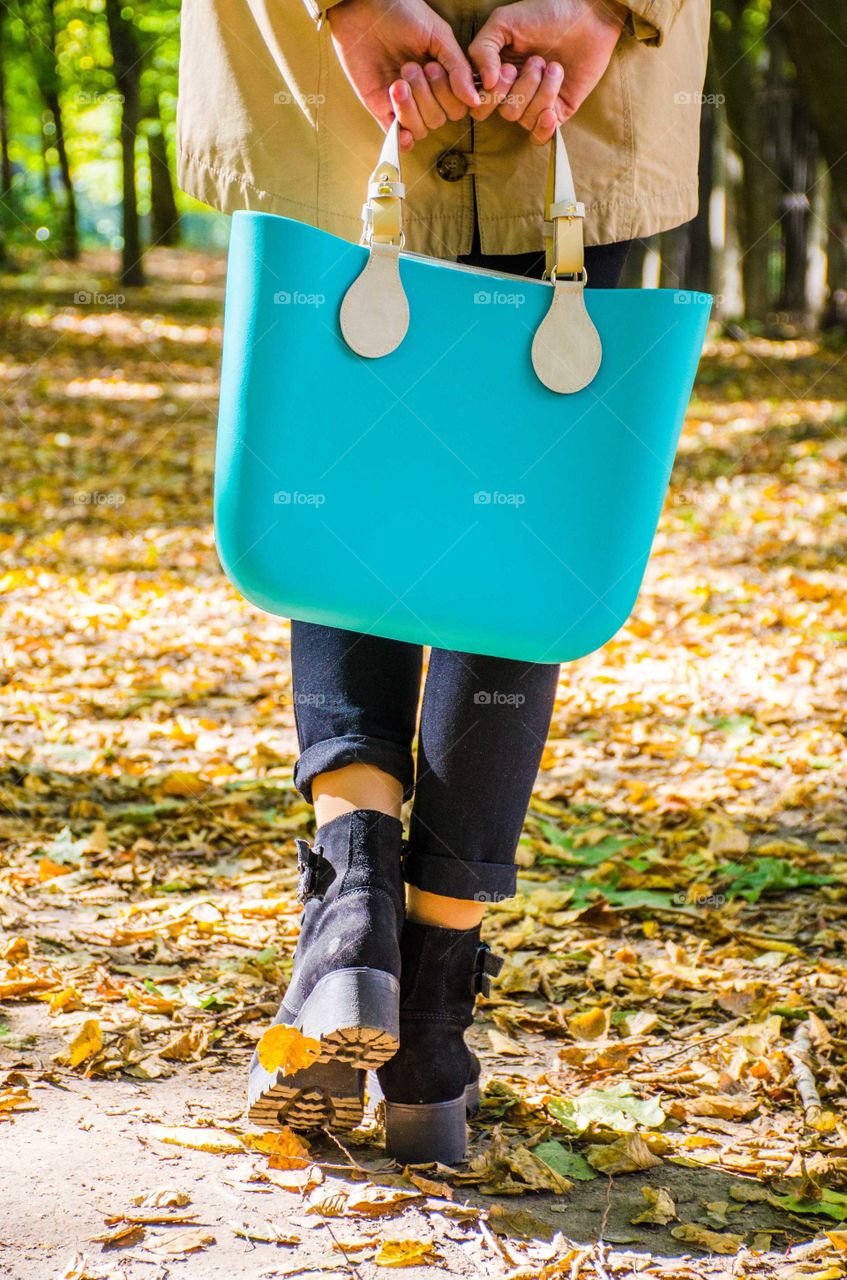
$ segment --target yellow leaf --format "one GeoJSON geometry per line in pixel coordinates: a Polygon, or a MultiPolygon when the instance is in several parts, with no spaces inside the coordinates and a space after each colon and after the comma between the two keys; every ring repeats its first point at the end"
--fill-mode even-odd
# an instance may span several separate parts
{"type": "Polygon", "coordinates": [[[302,1168],[310,1163],[308,1144],[289,1128],[284,1126],[276,1131],[254,1135],[245,1135],[244,1141],[253,1149],[269,1156],[269,1163],[272,1168],[283,1170],[302,1168]]]}
{"type": "Polygon", "coordinates": [[[68,1053],[68,1062],[71,1067],[77,1067],[91,1057],[100,1052],[103,1044],[99,1019],[93,1018],[85,1021],[74,1039],[70,1043],[68,1053]]]}
{"type": "Polygon", "coordinates": [[[45,855],[39,861],[39,879],[43,882],[61,876],[68,875],[72,868],[57,863],[45,855]]]}
{"type": "Polygon", "coordinates": [[[440,1261],[433,1242],[414,1240],[385,1240],[374,1258],[376,1265],[387,1267],[408,1267],[416,1265],[427,1265],[440,1261]]]}
{"type": "Polygon", "coordinates": [[[208,790],[210,784],[198,774],[188,771],[175,771],[165,777],[161,785],[161,790],[164,795],[176,797],[187,798],[200,796],[208,790]]]}
{"type": "Polygon", "coordinates": [[[661,1159],[653,1154],[642,1137],[635,1133],[628,1133],[621,1136],[611,1143],[591,1145],[586,1150],[586,1158],[591,1166],[600,1172],[610,1175],[637,1171],[662,1165],[661,1159]]]}
{"type": "Polygon", "coordinates": [[[694,1223],[686,1223],[671,1229],[671,1235],[676,1239],[722,1255],[736,1254],[744,1242],[744,1237],[739,1234],[716,1232],[694,1223]]]}
{"type": "Polygon", "coordinates": [[[264,1032],[257,1045],[257,1051],[260,1064],[269,1074],[278,1071],[284,1076],[291,1075],[317,1061],[321,1052],[320,1042],[306,1037],[296,1027],[279,1024],[271,1027],[264,1032]]]}
{"type": "Polygon", "coordinates": [[[245,1151],[245,1144],[239,1137],[226,1131],[209,1128],[193,1128],[186,1126],[181,1127],[160,1127],[154,1130],[154,1137],[161,1142],[217,1154],[231,1154],[245,1151]]]}
{"type": "Polygon", "coordinates": [[[641,1191],[648,1207],[640,1214],[631,1219],[632,1224],[646,1223],[666,1225],[676,1217],[676,1206],[669,1192],[664,1187],[654,1188],[647,1186],[642,1186],[641,1191]]]}
{"type": "Polygon", "coordinates": [[[594,1041],[605,1037],[608,1031],[610,1016],[610,1012],[599,1007],[595,1007],[590,1010],[576,1014],[567,1020],[567,1027],[576,1040],[585,1041],[594,1041]]]}

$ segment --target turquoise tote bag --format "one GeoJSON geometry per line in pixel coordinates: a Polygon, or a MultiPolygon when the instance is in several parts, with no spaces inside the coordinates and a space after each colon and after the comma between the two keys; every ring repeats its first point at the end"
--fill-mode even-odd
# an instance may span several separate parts
{"type": "Polygon", "coordinates": [[[552,664],[580,657],[604,644],[626,622],[646,567],[707,325],[712,300],[707,295],[663,290],[584,290],[581,206],[559,132],[552,145],[546,220],[548,279],[533,281],[403,252],[402,189],[396,125],[390,131],[368,189],[363,243],[356,245],[288,218],[250,211],[234,214],[229,253],[215,483],[216,540],[222,565],[239,592],[263,609],[287,617],[460,651],[552,664]]]}

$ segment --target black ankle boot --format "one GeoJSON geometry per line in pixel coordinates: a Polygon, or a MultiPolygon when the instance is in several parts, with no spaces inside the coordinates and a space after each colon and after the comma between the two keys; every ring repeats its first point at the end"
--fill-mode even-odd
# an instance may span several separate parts
{"type": "Polygon", "coordinates": [[[264,1071],[255,1053],[250,1071],[249,1117],[258,1123],[291,1125],[296,1128],[353,1127],[362,1120],[363,1071],[380,1066],[397,1051],[399,1031],[400,954],[398,941],[403,921],[403,889],[401,876],[402,826],[397,819],[373,810],[356,810],[333,820],[317,830],[314,847],[298,839],[299,895],[304,904],[292,978],[274,1022],[296,1026],[305,1036],[321,1041],[322,1057],[311,1066],[289,1076],[264,1071]]]}
{"type": "Polygon", "coordinates": [[[472,1023],[476,995],[488,993],[490,977],[497,974],[503,964],[480,939],[480,929],[454,930],[406,921],[401,938],[400,1049],[377,1074],[385,1102],[386,1152],[401,1164],[438,1162],[453,1165],[465,1158],[467,1143],[467,1119],[479,1106],[479,1062],[464,1042],[464,1032],[472,1023]]]}

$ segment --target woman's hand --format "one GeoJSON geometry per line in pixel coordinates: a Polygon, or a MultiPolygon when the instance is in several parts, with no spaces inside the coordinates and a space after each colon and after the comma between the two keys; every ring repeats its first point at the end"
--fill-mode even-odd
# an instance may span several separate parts
{"type": "Polygon", "coordinates": [[[396,116],[400,124],[400,145],[405,150],[449,120],[459,120],[482,101],[474,86],[471,67],[450,26],[422,0],[343,0],[329,10],[327,16],[337,54],[354,91],[369,112],[386,131],[396,116]]]}
{"type": "Polygon", "coordinates": [[[548,143],[558,124],[572,116],[604,74],[622,30],[628,10],[616,0],[521,0],[495,8],[468,48],[469,55],[480,75],[485,92],[483,106],[472,111],[473,118],[482,119],[494,109],[490,99],[500,91],[504,69],[510,62],[520,69],[510,89],[498,108],[505,119],[516,121],[529,131],[533,142],[548,143]]]}

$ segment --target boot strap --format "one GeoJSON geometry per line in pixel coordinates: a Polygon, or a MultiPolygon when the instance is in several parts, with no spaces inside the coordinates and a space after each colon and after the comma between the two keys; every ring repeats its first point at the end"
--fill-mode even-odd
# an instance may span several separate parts
{"type": "Polygon", "coordinates": [[[312,847],[304,840],[297,837],[296,842],[300,875],[298,883],[297,894],[299,900],[304,903],[314,898],[322,899],[335,878],[335,873],[329,860],[324,857],[322,848],[318,846],[312,847]]]}
{"type": "Polygon", "coordinates": [[[490,946],[482,941],[477,948],[474,975],[474,992],[488,997],[491,989],[491,979],[499,974],[504,964],[504,959],[492,952],[490,946]]]}

